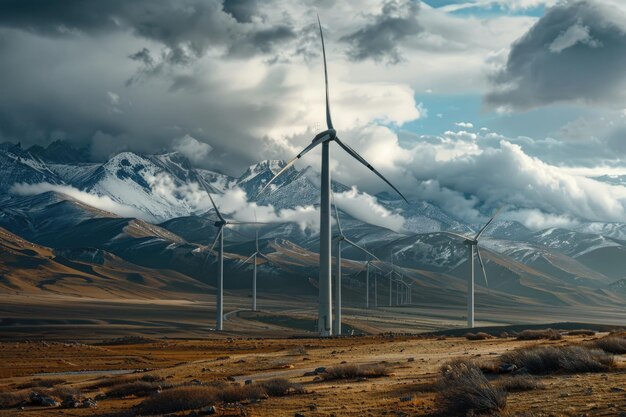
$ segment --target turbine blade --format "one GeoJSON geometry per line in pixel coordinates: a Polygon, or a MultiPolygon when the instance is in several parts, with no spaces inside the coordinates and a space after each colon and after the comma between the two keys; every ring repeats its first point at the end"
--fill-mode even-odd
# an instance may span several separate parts
{"type": "Polygon", "coordinates": [[[349,244],[365,253],[375,259],[380,261],[380,259],[375,255],[363,247],[350,240],[349,239],[344,237],[344,240],[349,244]]]}
{"type": "Polygon", "coordinates": [[[310,144],[295,157],[288,162],[277,174],[272,177],[270,181],[257,193],[257,197],[272,183],[300,158],[318,145],[322,143],[331,136],[326,132],[322,132],[316,136],[310,144]]]}
{"type": "Polygon", "coordinates": [[[200,185],[202,186],[209,197],[213,207],[217,215],[222,222],[226,221],[225,220],[222,216],[217,207],[212,197],[211,193],[209,189],[210,188],[202,176],[198,174],[196,170],[194,168],[193,172],[200,185]]]}
{"type": "Polygon", "coordinates": [[[223,232],[223,227],[221,226],[220,225],[219,230],[210,248],[209,252],[212,253],[215,246],[220,236],[223,232]]]}
{"type": "Polygon", "coordinates": [[[465,240],[469,240],[471,239],[467,237],[457,233],[444,231],[439,232],[443,234],[444,234],[457,238],[465,240]]]}
{"type": "Polygon", "coordinates": [[[332,190],[331,191],[331,196],[333,207],[334,205],[335,216],[337,223],[340,236],[344,237],[343,236],[343,232],[341,227],[340,220],[337,207],[334,201],[334,194],[332,190]]]}
{"type": "Polygon", "coordinates": [[[248,263],[248,261],[249,261],[256,255],[258,254],[256,252],[254,253],[246,259],[243,261],[241,261],[241,263],[242,265],[248,263]]]}
{"type": "Polygon", "coordinates": [[[349,154],[369,169],[374,173],[392,188],[395,192],[399,194],[402,199],[408,204],[408,201],[400,191],[389,181],[379,172],[370,164],[348,145],[344,143],[337,137],[335,137],[335,141],[349,154]]]}
{"type": "Polygon", "coordinates": [[[257,252],[257,256],[262,258],[266,260],[267,262],[272,263],[274,262],[267,257],[267,256],[260,252],[257,252]]]}
{"type": "Polygon", "coordinates": [[[257,254],[259,252],[258,237],[258,230],[257,228],[255,235],[255,244],[257,254]]]}
{"type": "Polygon", "coordinates": [[[330,113],[329,100],[329,93],[328,80],[327,65],[325,51],[325,47],[322,28],[320,19],[318,14],[317,16],[319,28],[322,47],[324,67],[325,84],[326,100],[326,113],[327,129],[333,129],[333,126],[330,113]]]}
{"type": "Polygon", "coordinates": [[[476,245],[476,251],[478,260],[482,270],[485,281],[487,287],[489,287],[489,285],[486,272],[482,258],[480,252],[478,245],[476,245]]]}
{"type": "Polygon", "coordinates": [[[496,217],[502,208],[501,206],[490,219],[477,234],[474,239],[475,240],[477,240],[484,231],[491,223],[496,217]]]}
{"type": "Polygon", "coordinates": [[[230,221],[229,220],[228,225],[257,225],[276,224],[282,224],[286,222],[266,222],[238,221],[230,221]]]}

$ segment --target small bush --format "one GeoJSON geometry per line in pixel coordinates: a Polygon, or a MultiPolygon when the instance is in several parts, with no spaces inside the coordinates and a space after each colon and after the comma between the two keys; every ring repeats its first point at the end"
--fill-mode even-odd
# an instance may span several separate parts
{"type": "Polygon", "coordinates": [[[24,389],[25,388],[51,388],[57,385],[65,383],[66,381],[62,379],[56,378],[48,378],[44,379],[38,378],[39,379],[34,379],[25,383],[18,385],[18,388],[24,389]]]}
{"type": "Polygon", "coordinates": [[[488,334],[483,332],[479,332],[475,334],[473,333],[467,333],[464,337],[468,340],[484,340],[489,339],[492,337],[488,334]]]}
{"type": "Polygon", "coordinates": [[[29,397],[27,392],[21,391],[23,392],[4,392],[0,393],[0,408],[13,408],[19,406],[19,405],[27,402],[29,397]]]}
{"type": "Polygon", "coordinates": [[[257,384],[247,385],[242,386],[234,385],[230,385],[218,390],[215,390],[215,394],[218,400],[227,403],[239,402],[246,400],[258,400],[263,398],[267,398],[267,394],[262,386],[257,384]]]}
{"type": "Polygon", "coordinates": [[[387,365],[381,364],[359,365],[345,364],[326,369],[326,373],[321,376],[325,380],[337,380],[344,379],[367,378],[385,377],[391,373],[387,365]]]}
{"type": "Polygon", "coordinates": [[[185,386],[170,389],[153,395],[141,403],[138,410],[140,415],[163,414],[195,409],[204,407],[213,404],[217,401],[216,391],[214,388],[202,386],[185,386]]]}
{"type": "Polygon", "coordinates": [[[292,394],[300,394],[304,393],[304,389],[302,385],[293,383],[284,378],[277,378],[269,380],[258,383],[265,391],[269,396],[284,396],[292,394]]]}
{"type": "Polygon", "coordinates": [[[537,378],[530,375],[517,375],[515,376],[506,377],[498,381],[497,386],[502,389],[508,392],[516,392],[529,391],[537,389],[543,388],[543,385],[537,378]]]}
{"type": "Polygon", "coordinates": [[[608,353],[615,354],[626,354],[626,338],[622,338],[613,336],[609,336],[594,341],[594,346],[608,353]]]}
{"type": "Polygon", "coordinates": [[[506,407],[507,392],[501,388],[495,387],[489,382],[476,364],[466,361],[459,360],[448,363],[442,367],[441,374],[440,387],[436,397],[436,402],[438,406],[445,415],[462,415],[493,414],[502,410],[506,407]]]}
{"type": "Polygon", "coordinates": [[[538,340],[543,339],[554,340],[558,340],[562,339],[562,335],[559,331],[552,329],[542,329],[540,330],[525,330],[519,333],[517,337],[518,340],[538,340]]]}
{"type": "Polygon", "coordinates": [[[594,336],[596,333],[596,331],[587,329],[578,329],[576,330],[572,330],[567,332],[566,335],[571,336],[594,336]]]}
{"type": "Polygon", "coordinates": [[[565,346],[561,347],[551,346],[536,346],[527,348],[517,349],[503,354],[500,359],[503,364],[513,364],[520,368],[525,368],[530,374],[543,374],[555,372],[577,373],[578,372],[604,372],[614,366],[614,358],[610,355],[603,351],[598,349],[591,349],[581,346],[565,346]]]}
{"type": "Polygon", "coordinates": [[[107,397],[120,398],[132,396],[139,397],[145,397],[161,390],[161,385],[157,382],[148,382],[139,380],[114,386],[107,392],[107,397]]]}

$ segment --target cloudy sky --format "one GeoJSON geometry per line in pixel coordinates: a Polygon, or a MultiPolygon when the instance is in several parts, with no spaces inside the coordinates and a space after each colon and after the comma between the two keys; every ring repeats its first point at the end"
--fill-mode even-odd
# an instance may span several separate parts
{"type": "MultiPolygon", "coordinates": [[[[146,152],[174,150],[187,154],[195,165],[238,175],[251,163],[268,158],[290,159],[324,127],[323,76],[316,12],[320,15],[326,38],[333,119],[340,136],[414,199],[428,199],[470,221],[481,219],[502,203],[511,204],[510,216],[538,227],[577,221],[626,221],[626,187],[605,184],[589,178],[605,174],[625,174],[626,128],[626,5],[620,0],[431,0],[417,1],[385,0],[348,1],[272,0],[106,0],[3,0],[0,4],[0,141],[19,141],[26,145],[64,139],[89,147],[95,161],[123,150],[146,152]]],[[[334,178],[372,193],[384,190],[384,185],[337,149],[333,151],[334,178]]],[[[318,166],[314,151],[302,163],[318,166]]]]}

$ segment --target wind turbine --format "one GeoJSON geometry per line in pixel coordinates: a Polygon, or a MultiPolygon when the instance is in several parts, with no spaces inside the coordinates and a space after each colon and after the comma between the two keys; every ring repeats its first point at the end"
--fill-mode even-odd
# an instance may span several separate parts
{"type": "Polygon", "coordinates": [[[219,245],[217,261],[218,265],[218,269],[216,289],[217,294],[216,301],[216,325],[215,329],[218,331],[223,331],[223,300],[224,296],[223,291],[223,270],[224,248],[224,228],[228,225],[261,224],[263,224],[258,222],[247,222],[227,221],[222,215],[218,209],[211,195],[210,188],[202,176],[195,172],[194,172],[198,181],[208,195],[212,205],[218,218],[213,224],[219,229],[211,246],[207,258],[213,251],[219,239],[219,245]]]}
{"type": "Polygon", "coordinates": [[[318,322],[318,332],[323,336],[330,336],[332,332],[332,309],[331,302],[332,298],[331,271],[331,223],[330,200],[331,181],[330,162],[330,142],[335,142],[347,153],[369,169],[384,181],[408,203],[402,193],[355,151],[351,147],[340,140],[332,124],[329,101],[328,75],[325,52],[325,48],[321,23],[318,15],[318,23],[321,41],[324,66],[326,117],[327,130],[316,135],[310,144],[284,166],[263,188],[259,193],[263,191],[299,159],[318,145],[322,145],[321,178],[320,219],[320,256],[318,322]]]}
{"type": "MultiPolygon", "coordinates": [[[[366,249],[347,238],[343,233],[336,204],[333,203],[339,234],[336,238],[337,244],[337,271],[335,285],[335,318],[333,326],[334,330],[333,335],[341,335],[342,311],[342,298],[341,294],[342,280],[342,243],[345,242],[357,249],[365,253],[365,254],[378,260],[378,258],[366,249]]],[[[369,262],[367,265],[366,279],[369,285],[369,262]]]]}
{"type": "Polygon", "coordinates": [[[271,262],[269,258],[262,253],[259,248],[258,241],[258,231],[257,229],[255,239],[255,252],[249,257],[242,262],[243,265],[251,260],[253,261],[253,269],[252,292],[252,311],[257,311],[257,257],[260,257],[264,259],[268,262],[271,262]]]}
{"type": "MultiPolygon", "coordinates": [[[[373,263],[371,258],[368,255],[368,259],[366,263],[366,308],[370,307],[369,299],[370,275],[370,266],[382,272],[382,269],[377,266],[373,263]]],[[[377,274],[374,270],[374,304],[376,308],[378,306],[377,287],[377,274]]],[[[380,259],[376,258],[375,259],[380,261],[380,259]]]]}
{"type": "Polygon", "coordinates": [[[467,324],[468,328],[474,328],[474,279],[475,275],[474,270],[474,258],[477,257],[482,270],[486,285],[488,286],[488,281],[483,261],[480,252],[478,244],[480,237],[487,227],[491,224],[498,214],[501,209],[500,207],[495,213],[473,238],[456,233],[450,232],[442,232],[458,239],[462,239],[464,244],[468,246],[469,268],[469,274],[467,286],[467,324]]]}
{"type": "Polygon", "coordinates": [[[393,293],[393,282],[398,281],[393,279],[394,274],[400,276],[402,276],[397,272],[396,271],[394,265],[394,257],[395,253],[393,251],[391,254],[391,269],[389,273],[384,276],[389,276],[389,304],[390,308],[393,304],[393,297],[392,299],[393,293]]]}

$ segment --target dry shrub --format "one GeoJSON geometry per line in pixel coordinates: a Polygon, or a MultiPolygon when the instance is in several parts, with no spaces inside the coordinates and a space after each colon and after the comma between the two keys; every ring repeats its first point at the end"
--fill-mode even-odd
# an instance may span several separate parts
{"type": "Polygon", "coordinates": [[[337,380],[344,379],[367,378],[373,378],[389,376],[390,371],[387,365],[383,364],[355,365],[356,364],[345,364],[326,369],[326,372],[321,376],[325,380],[337,380]]]}
{"type": "Polygon", "coordinates": [[[617,337],[613,336],[609,336],[594,341],[593,345],[598,348],[608,353],[615,354],[626,354],[626,338],[617,337]]]}
{"type": "Polygon", "coordinates": [[[67,397],[71,396],[77,398],[82,398],[83,394],[79,389],[71,387],[54,387],[54,388],[43,390],[35,390],[42,395],[49,396],[61,401],[67,397]]]}
{"type": "Polygon", "coordinates": [[[182,386],[173,388],[154,394],[139,405],[139,414],[163,414],[195,409],[221,402],[230,403],[267,398],[269,396],[282,396],[303,393],[304,389],[298,384],[292,383],[282,377],[249,385],[232,385],[219,381],[205,385],[182,386]]]}
{"type": "Polygon", "coordinates": [[[502,389],[508,392],[516,392],[529,391],[543,388],[543,385],[537,378],[530,375],[525,374],[523,375],[517,375],[504,378],[498,381],[497,386],[502,389]]]}
{"type": "Polygon", "coordinates": [[[541,329],[539,330],[525,330],[519,333],[517,337],[518,340],[538,340],[543,339],[554,340],[558,340],[562,339],[562,335],[558,330],[552,329],[541,329]]]}
{"type": "Polygon", "coordinates": [[[269,396],[284,396],[292,394],[301,394],[305,392],[303,386],[299,384],[293,383],[284,378],[276,378],[270,380],[259,382],[258,385],[260,385],[269,396]]]}
{"type": "Polygon", "coordinates": [[[48,378],[44,379],[38,378],[19,385],[18,384],[18,388],[24,389],[25,388],[51,388],[57,385],[67,382],[63,379],[57,378],[48,378]]]}
{"type": "Polygon", "coordinates": [[[574,373],[583,372],[604,372],[614,366],[614,357],[599,349],[591,349],[581,346],[532,346],[534,347],[523,348],[504,353],[500,359],[503,364],[513,364],[520,368],[525,368],[530,374],[544,374],[556,372],[574,373]]]}
{"type": "Polygon", "coordinates": [[[25,390],[20,392],[4,392],[0,393],[0,408],[13,408],[27,402],[29,398],[29,394],[25,390]]]}
{"type": "Polygon", "coordinates": [[[161,383],[155,382],[148,382],[139,380],[132,382],[119,384],[112,387],[107,393],[107,397],[120,398],[132,396],[139,397],[144,397],[152,394],[162,389],[161,383]]]}
{"type": "Polygon", "coordinates": [[[567,332],[566,335],[571,336],[594,336],[596,333],[596,331],[588,329],[578,329],[576,330],[572,330],[567,332]]]}
{"type": "Polygon", "coordinates": [[[463,415],[495,414],[506,407],[507,392],[501,388],[493,386],[486,378],[477,365],[469,361],[457,360],[444,365],[441,370],[440,387],[436,397],[436,403],[444,415],[463,415]]]}
{"type": "Polygon", "coordinates": [[[154,375],[148,374],[144,375],[138,374],[131,374],[127,375],[117,376],[112,377],[108,376],[102,378],[87,388],[92,389],[96,389],[107,388],[126,383],[129,383],[137,381],[152,382],[157,382],[164,381],[164,378],[154,375]]]}
{"type": "Polygon", "coordinates": [[[488,334],[483,332],[480,332],[476,333],[469,333],[465,334],[465,338],[468,340],[484,340],[489,339],[492,337],[488,334]]]}
{"type": "Polygon", "coordinates": [[[140,415],[163,414],[195,409],[204,407],[215,403],[217,399],[215,388],[202,386],[183,386],[160,392],[143,401],[139,406],[138,410],[140,415]]]}

